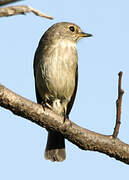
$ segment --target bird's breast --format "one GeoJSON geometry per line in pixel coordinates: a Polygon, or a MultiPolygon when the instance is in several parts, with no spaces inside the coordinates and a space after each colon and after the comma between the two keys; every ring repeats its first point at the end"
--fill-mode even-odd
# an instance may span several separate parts
{"type": "Polygon", "coordinates": [[[77,53],[77,51],[74,43],[67,41],[61,41],[63,42],[59,42],[54,45],[51,46],[51,51],[49,48],[50,54],[46,57],[44,56],[45,59],[43,60],[42,67],[42,74],[45,79],[45,82],[50,94],[59,98],[62,97],[66,97],[64,98],[70,99],[73,93],[75,86],[75,76],[77,65],[78,58],[77,53]]]}

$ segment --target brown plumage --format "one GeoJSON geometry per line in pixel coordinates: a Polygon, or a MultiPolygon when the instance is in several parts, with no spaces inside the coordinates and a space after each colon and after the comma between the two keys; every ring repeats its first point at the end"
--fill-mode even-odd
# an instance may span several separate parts
{"type": "MultiPolygon", "coordinates": [[[[68,116],[70,112],[73,105],[77,89],[78,75],[78,58],[76,46],[78,40],[83,37],[90,37],[92,34],[83,33],[79,26],[72,23],[63,22],[55,24],[47,30],[40,40],[39,45],[36,51],[34,61],[34,66],[35,86],[36,90],[37,102],[49,108],[58,114],[64,116],[68,116]]],[[[45,152],[45,158],[54,161],[62,161],[66,158],[65,147],[64,137],[60,133],[49,131],[48,136],[47,144],[45,152]]]]}

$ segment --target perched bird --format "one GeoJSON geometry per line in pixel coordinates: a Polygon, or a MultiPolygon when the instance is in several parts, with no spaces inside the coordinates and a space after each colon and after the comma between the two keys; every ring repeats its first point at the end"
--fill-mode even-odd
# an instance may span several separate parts
{"type": "MultiPolygon", "coordinates": [[[[65,117],[68,117],[69,114],[73,105],[76,94],[78,81],[78,56],[76,46],[78,40],[84,37],[89,37],[93,35],[86,33],[82,31],[80,27],[75,24],[66,22],[62,22],[53,25],[45,32],[40,41],[37,49],[35,54],[34,63],[34,68],[35,86],[36,92],[37,102],[43,105],[43,107],[47,107],[56,113],[65,117]]],[[[59,133],[52,131],[48,131],[48,138],[46,147],[45,152],[45,158],[54,161],[62,161],[66,158],[64,137],[59,133]]]]}

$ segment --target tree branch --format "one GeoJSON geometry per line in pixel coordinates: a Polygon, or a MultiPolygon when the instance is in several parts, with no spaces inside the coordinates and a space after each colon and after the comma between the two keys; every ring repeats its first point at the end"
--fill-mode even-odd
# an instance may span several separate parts
{"type": "Polygon", "coordinates": [[[15,15],[22,14],[22,15],[27,13],[32,12],[36,15],[42,17],[50,19],[53,19],[53,17],[41,12],[40,12],[37,10],[31,7],[27,6],[8,6],[10,7],[0,8],[0,17],[10,16],[15,15]]]}
{"type": "Polygon", "coordinates": [[[112,136],[108,136],[93,132],[89,130],[83,128],[70,121],[70,125],[65,127],[64,129],[63,117],[60,117],[50,110],[45,108],[45,112],[43,109],[41,105],[37,104],[26,99],[18,95],[6,88],[2,85],[0,83],[0,106],[1,106],[11,111],[15,114],[19,116],[23,117],[47,129],[56,131],[62,133],[66,139],[67,139],[80,148],[84,150],[98,151],[123,162],[127,164],[129,164],[129,145],[121,141],[117,138],[113,138],[112,136]]]}
{"type": "Polygon", "coordinates": [[[1,6],[12,3],[17,2],[22,0],[0,0],[0,6],[1,6]]]}
{"type": "Polygon", "coordinates": [[[113,136],[115,139],[118,135],[121,122],[120,120],[121,118],[121,109],[122,101],[122,97],[124,93],[124,92],[121,88],[122,74],[122,72],[119,72],[118,77],[119,75],[118,89],[118,98],[116,102],[116,111],[117,109],[116,118],[116,122],[113,134],[113,136]]]}

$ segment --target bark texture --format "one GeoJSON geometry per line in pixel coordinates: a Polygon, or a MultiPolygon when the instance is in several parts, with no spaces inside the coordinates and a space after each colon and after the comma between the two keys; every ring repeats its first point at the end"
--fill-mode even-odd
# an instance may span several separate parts
{"type": "Polygon", "coordinates": [[[25,15],[26,13],[30,13],[31,12],[38,16],[43,17],[49,19],[53,19],[53,17],[39,11],[29,6],[22,5],[20,6],[16,5],[18,6],[10,6],[2,8],[0,8],[0,17],[4,17],[16,15],[20,15],[18,14],[25,15]]]}
{"type": "Polygon", "coordinates": [[[42,106],[33,102],[30,101],[18,95],[6,88],[2,85],[0,83],[0,106],[1,106],[11,111],[15,114],[19,116],[23,117],[39,125],[44,128],[46,128],[49,130],[53,130],[62,133],[63,136],[77,146],[82,149],[85,150],[97,151],[105,154],[127,164],[129,164],[129,145],[121,141],[117,138],[115,138],[111,135],[108,136],[93,132],[89,130],[83,128],[68,120],[64,123],[64,119],[61,117],[57,115],[48,109],[43,110],[42,106]]]}

